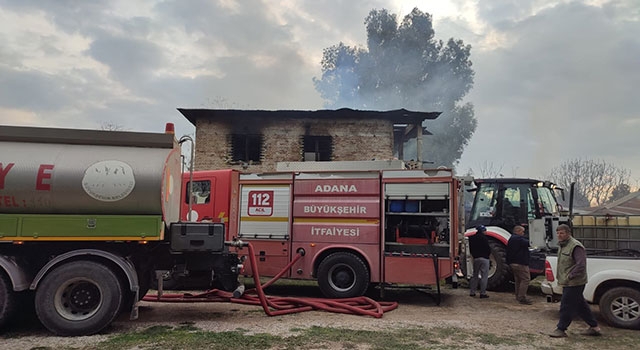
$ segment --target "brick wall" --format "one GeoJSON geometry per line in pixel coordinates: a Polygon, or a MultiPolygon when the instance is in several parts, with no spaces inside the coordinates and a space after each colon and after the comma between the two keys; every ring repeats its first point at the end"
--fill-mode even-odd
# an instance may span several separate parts
{"type": "Polygon", "coordinates": [[[252,120],[244,118],[240,120],[225,120],[199,119],[196,123],[196,135],[195,166],[196,170],[233,168],[250,172],[262,172],[275,171],[277,162],[292,161],[303,161],[302,139],[303,135],[322,136],[331,136],[333,140],[332,160],[340,161],[382,159],[391,159],[393,155],[393,122],[386,120],[370,119],[366,120],[354,119],[341,119],[337,120],[328,118],[316,119],[270,119],[264,120],[256,119],[252,120]],[[264,135],[263,141],[262,159],[260,164],[232,164],[230,157],[230,147],[228,135],[233,133],[255,133],[264,135]]]}

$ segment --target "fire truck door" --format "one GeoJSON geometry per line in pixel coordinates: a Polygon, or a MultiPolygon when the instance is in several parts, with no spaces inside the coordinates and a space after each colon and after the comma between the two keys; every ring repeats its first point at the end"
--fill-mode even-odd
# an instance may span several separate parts
{"type": "Polygon", "coordinates": [[[215,188],[215,177],[210,177],[212,178],[193,180],[193,192],[190,197],[190,190],[191,186],[189,181],[185,182],[184,196],[182,206],[182,220],[193,221],[216,221],[217,218],[213,217],[214,213],[215,197],[213,191],[215,188]],[[191,196],[191,210],[189,213],[189,200],[191,196]]]}
{"type": "Polygon", "coordinates": [[[254,247],[260,275],[272,276],[278,273],[289,261],[290,239],[290,216],[291,188],[289,184],[277,185],[259,185],[250,184],[241,186],[240,217],[238,235],[240,239],[251,242],[254,247]]]}

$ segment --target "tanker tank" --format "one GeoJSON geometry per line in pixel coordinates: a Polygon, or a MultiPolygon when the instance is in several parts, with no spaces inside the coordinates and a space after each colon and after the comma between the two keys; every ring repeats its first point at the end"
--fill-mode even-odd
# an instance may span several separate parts
{"type": "Polygon", "coordinates": [[[174,222],[179,220],[181,166],[180,151],[172,134],[66,129],[0,126],[0,213],[43,214],[141,215],[163,215],[165,221],[174,222]]]}

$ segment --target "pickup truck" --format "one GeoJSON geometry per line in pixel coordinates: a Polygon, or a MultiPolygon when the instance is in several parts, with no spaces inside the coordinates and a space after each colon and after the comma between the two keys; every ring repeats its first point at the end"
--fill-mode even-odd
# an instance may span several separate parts
{"type": "MultiPolygon", "coordinates": [[[[634,251],[634,256],[594,256],[587,252],[587,268],[588,280],[583,295],[588,303],[599,305],[601,315],[607,323],[615,327],[634,329],[640,329],[640,254],[634,251]]],[[[555,276],[557,261],[557,256],[547,256],[545,263],[545,272],[546,280],[541,283],[541,291],[547,295],[547,302],[559,301],[562,292],[562,287],[558,286],[555,276]]]]}

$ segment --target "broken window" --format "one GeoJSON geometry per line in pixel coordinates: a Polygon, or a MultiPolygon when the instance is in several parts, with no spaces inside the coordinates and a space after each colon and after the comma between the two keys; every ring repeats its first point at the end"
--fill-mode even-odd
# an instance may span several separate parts
{"type": "Polygon", "coordinates": [[[259,163],[261,160],[263,138],[262,140],[262,135],[256,134],[231,134],[231,146],[232,160],[235,162],[248,162],[259,163]]]}
{"type": "Polygon", "coordinates": [[[313,136],[305,135],[303,139],[304,155],[304,161],[330,161],[332,157],[332,140],[331,136],[313,136]]]}

